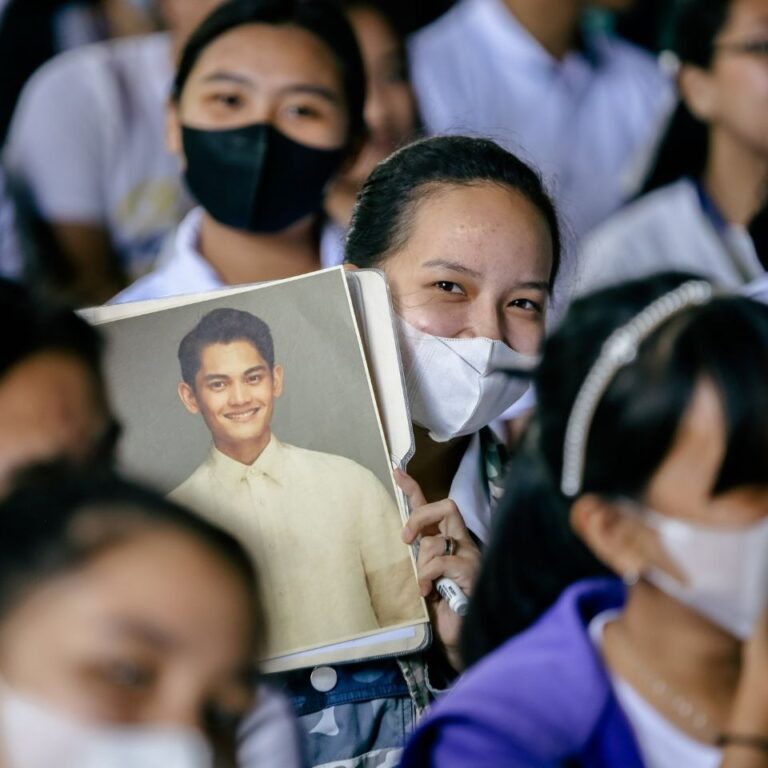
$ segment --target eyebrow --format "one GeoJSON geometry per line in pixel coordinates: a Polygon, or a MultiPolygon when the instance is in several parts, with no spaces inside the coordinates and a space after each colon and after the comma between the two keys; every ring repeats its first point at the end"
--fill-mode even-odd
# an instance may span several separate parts
{"type": "Polygon", "coordinates": [[[228,82],[253,87],[254,83],[250,78],[232,73],[222,71],[220,72],[215,72],[203,78],[203,82],[207,83],[214,82],[228,82]]]}
{"type": "MultiPolygon", "coordinates": [[[[468,275],[475,278],[482,278],[482,273],[472,269],[460,263],[442,259],[435,259],[423,263],[421,266],[429,268],[436,267],[440,267],[468,275]]],[[[539,290],[549,294],[550,289],[549,282],[532,280],[533,281],[521,281],[515,284],[512,288],[519,289],[521,288],[539,290]]]]}
{"type": "MultiPolygon", "coordinates": [[[[331,89],[325,86],[309,84],[296,84],[287,86],[278,90],[281,95],[303,93],[317,96],[333,103],[339,103],[339,96],[331,89]]],[[[250,78],[246,76],[224,71],[219,71],[210,74],[203,78],[203,83],[226,82],[248,87],[252,89],[256,87],[255,82],[250,78]]]]}
{"type": "Polygon", "coordinates": [[[165,632],[138,620],[124,619],[126,620],[116,620],[108,625],[108,630],[109,634],[126,636],[131,639],[162,650],[171,650],[179,646],[178,640],[165,632]]]}
{"type": "Polygon", "coordinates": [[[471,276],[479,279],[483,274],[460,263],[442,259],[435,259],[423,263],[421,266],[429,268],[440,267],[471,276]]]}
{"type": "MultiPolygon", "coordinates": [[[[228,379],[232,378],[228,374],[220,373],[212,373],[204,375],[203,380],[204,382],[208,382],[220,379],[228,379]]],[[[264,365],[257,365],[245,370],[242,375],[247,376],[254,373],[266,371],[268,370],[268,366],[264,365]]]]}

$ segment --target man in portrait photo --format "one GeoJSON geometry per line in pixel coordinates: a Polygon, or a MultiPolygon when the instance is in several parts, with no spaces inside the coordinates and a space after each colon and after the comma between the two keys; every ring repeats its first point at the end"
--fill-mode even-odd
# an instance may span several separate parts
{"type": "MultiPolygon", "coordinates": [[[[409,551],[401,539],[402,518],[393,499],[374,473],[348,458],[302,448],[282,442],[272,432],[272,419],[287,373],[276,363],[272,335],[267,323],[250,313],[233,309],[217,309],[207,313],[181,341],[178,352],[182,379],[177,391],[188,413],[202,416],[213,440],[207,457],[188,479],[169,494],[172,499],[191,507],[233,533],[250,549],[259,567],[270,626],[270,657],[341,641],[382,628],[425,618],[409,551]]],[[[316,412],[323,413],[322,392],[317,392],[316,412]]],[[[310,378],[311,370],[294,374],[310,378]]]]}

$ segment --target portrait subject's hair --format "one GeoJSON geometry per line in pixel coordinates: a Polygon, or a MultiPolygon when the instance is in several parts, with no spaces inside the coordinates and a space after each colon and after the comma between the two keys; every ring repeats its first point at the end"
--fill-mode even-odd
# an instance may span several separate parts
{"type": "MultiPolygon", "coordinates": [[[[668,273],[595,292],[575,302],[555,333],[546,341],[542,361],[534,380],[538,400],[537,414],[510,469],[506,491],[497,509],[492,536],[471,601],[462,639],[463,662],[471,664],[535,622],[571,582],[609,573],[570,528],[571,499],[565,497],[560,488],[566,430],[573,405],[607,338],[658,298],[679,287],[694,276],[668,273]]],[[[641,343],[636,357],[616,374],[601,397],[589,429],[581,493],[639,499],[669,451],[701,379],[709,379],[718,391],[725,424],[724,454],[710,493],[713,497],[742,486],[768,485],[768,307],[743,297],[723,296],[683,310],[666,321],[641,343]]]]}
{"type": "Polygon", "coordinates": [[[234,573],[252,598],[257,634],[264,635],[266,629],[260,600],[258,579],[253,562],[241,545],[234,537],[197,515],[154,492],[124,479],[111,472],[96,471],[80,472],[61,466],[47,466],[30,470],[18,480],[16,487],[0,503],[0,622],[23,600],[37,589],[64,575],[75,572],[112,547],[152,529],[174,529],[196,540],[234,573]]]}
{"type": "Polygon", "coordinates": [[[172,98],[179,101],[189,75],[205,49],[219,37],[238,27],[251,24],[266,24],[276,26],[295,26],[309,32],[325,44],[333,54],[341,75],[349,120],[348,144],[355,144],[365,136],[366,132],[363,110],[366,96],[366,85],[364,67],[355,35],[344,13],[334,0],[229,0],[211,13],[191,35],[181,54],[173,85],[172,98]]]}
{"type": "Polygon", "coordinates": [[[363,186],[357,198],[346,243],[346,261],[361,268],[377,267],[407,242],[418,203],[445,187],[493,183],[520,194],[536,208],[548,226],[553,248],[553,263],[549,287],[554,285],[561,259],[561,244],[560,229],[555,208],[537,173],[517,157],[491,140],[458,136],[438,136],[417,141],[397,151],[377,166],[363,186]]]}
{"type": "Polygon", "coordinates": [[[237,341],[246,341],[252,344],[271,369],[274,367],[274,347],[272,335],[269,326],[262,320],[249,312],[228,308],[220,308],[212,311],[205,315],[192,330],[187,333],[179,345],[178,356],[183,380],[194,389],[196,375],[200,369],[202,353],[205,347],[218,343],[226,344],[237,341]]]}

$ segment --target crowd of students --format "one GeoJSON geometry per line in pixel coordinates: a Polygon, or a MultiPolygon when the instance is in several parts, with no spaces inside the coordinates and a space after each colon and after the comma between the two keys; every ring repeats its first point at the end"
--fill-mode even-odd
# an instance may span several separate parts
{"type": "Polygon", "coordinates": [[[667,4],[609,0],[462,0],[408,5],[369,0],[170,0],[47,3],[34,18],[11,0],[0,11],[0,60],[29,38],[36,43],[0,92],[0,132],[5,130],[0,183],[0,599],[0,768],[105,768],[457,766],[762,768],[768,765],[768,282],[768,0],[680,0],[667,4]],[[419,543],[415,574],[429,610],[434,642],[426,652],[326,668],[321,685],[312,668],[264,676],[257,667],[269,639],[260,562],[226,522],[122,478],[117,467],[120,432],[103,372],[104,340],[73,308],[147,300],[293,277],[343,263],[347,269],[381,269],[391,295],[416,450],[406,470],[393,473],[410,506],[402,546],[419,543]],[[447,576],[471,598],[465,618],[438,597],[435,583],[447,576]],[[646,49],[621,38],[641,18],[646,49]]]}

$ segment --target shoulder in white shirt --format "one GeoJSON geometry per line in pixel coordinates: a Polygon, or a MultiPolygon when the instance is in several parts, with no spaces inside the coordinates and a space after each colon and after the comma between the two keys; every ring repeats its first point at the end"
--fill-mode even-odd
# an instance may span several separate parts
{"type": "MultiPolygon", "coordinates": [[[[197,207],[188,213],[176,230],[169,237],[157,258],[155,269],[129,286],[112,299],[109,303],[122,303],[163,298],[177,295],[201,293],[226,287],[221,277],[199,251],[199,233],[203,208],[197,207]]],[[[333,223],[326,225],[322,232],[320,246],[321,268],[339,265],[343,260],[343,230],[333,223]]]]}
{"type": "Polygon", "coordinates": [[[645,156],[673,102],[671,84],[650,55],[619,39],[601,33],[588,36],[585,52],[574,51],[558,62],[523,28],[501,0],[463,0],[432,24],[419,32],[410,41],[412,76],[423,117],[429,131],[489,136],[540,169],[559,203],[568,228],[579,237],[601,222],[633,192],[639,158],[645,156]]]}
{"type": "Polygon", "coordinates": [[[686,271],[706,277],[727,288],[734,288],[762,274],[763,270],[748,234],[742,229],[731,226],[719,231],[703,210],[695,185],[688,179],[683,179],[640,198],[612,217],[584,240],[579,256],[578,293],[583,294],[599,288],[669,270],[686,271]]]}
{"type": "Polygon", "coordinates": [[[28,188],[41,216],[49,221],[91,224],[106,227],[128,272],[135,276],[147,271],[163,237],[173,228],[189,205],[182,188],[178,160],[165,147],[165,113],[172,77],[171,40],[163,33],[92,44],[63,53],[45,64],[29,81],[23,91],[10,130],[4,157],[12,175],[28,188]]]}

